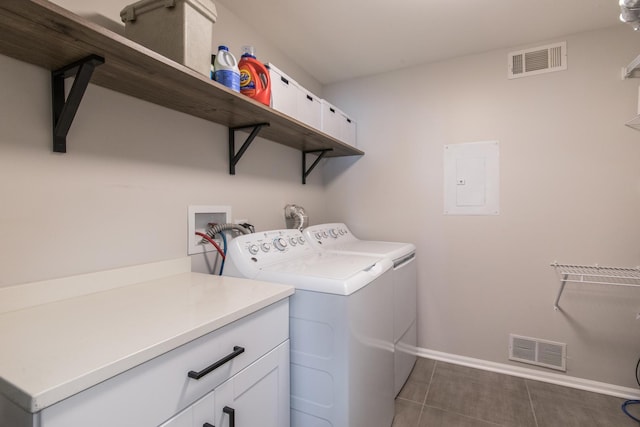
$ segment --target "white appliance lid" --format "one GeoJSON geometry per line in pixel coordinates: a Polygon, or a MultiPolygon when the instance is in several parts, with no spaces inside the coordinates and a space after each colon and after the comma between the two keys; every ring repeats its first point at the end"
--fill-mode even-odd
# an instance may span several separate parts
{"type": "Polygon", "coordinates": [[[408,243],[388,242],[378,241],[352,240],[351,241],[339,242],[329,245],[322,245],[323,248],[329,251],[338,251],[357,254],[374,256],[387,257],[392,259],[396,259],[407,255],[415,251],[415,245],[408,243]]]}
{"type": "Polygon", "coordinates": [[[297,258],[287,261],[274,263],[263,267],[259,270],[274,272],[281,272],[303,276],[310,276],[334,280],[344,281],[361,272],[369,269],[379,261],[379,257],[350,254],[346,255],[328,252],[317,252],[311,255],[297,258]]]}
{"type": "Polygon", "coordinates": [[[301,290],[347,296],[350,295],[376,280],[386,272],[392,269],[392,262],[387,258],[379,258],[367,256],[333,253],[326,252],[273,264],[260,268],[255,279],[275,282],[295,286],[297,290],[301,290]]]}

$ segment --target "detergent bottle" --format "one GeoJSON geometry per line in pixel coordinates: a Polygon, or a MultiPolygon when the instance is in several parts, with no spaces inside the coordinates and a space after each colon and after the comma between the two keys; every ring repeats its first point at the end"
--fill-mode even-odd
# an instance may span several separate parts
{"type": "Polygon", "coordinates": [[[213,79],[227,87],[228,87],[237,92],[240,92],[240,74],[237,62],[234,56],[229,51],[228,47],[223,45],[218,47],[218,51],[213,64],[213,79]]]}
{"type": "Polygon", "coordinates": [[[270,107],[271,91],[271,87],[269,73],[265,65],[256,59],[253,46],[243,46],[243,53],[239,63],[240,77],[240,92],[245,95],[254,99],[270,107]]]}

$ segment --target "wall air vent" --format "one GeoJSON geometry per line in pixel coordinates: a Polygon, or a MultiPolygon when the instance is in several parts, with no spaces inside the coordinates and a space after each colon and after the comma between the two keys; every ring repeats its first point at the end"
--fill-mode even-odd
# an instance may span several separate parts
{"type": "Polygon", "coordinates": [[[510,334],[509,351],[509,360],[521,362],[563,371],[566,371],[566,344],[526,337],[510,334]]]}
{"type": "Polygon", "coordinates": [[[508,53],[508,79],[524,77],[539,74],[565,70],[567,69],[567,61],[566,42],[562,42],[508,53]]]}

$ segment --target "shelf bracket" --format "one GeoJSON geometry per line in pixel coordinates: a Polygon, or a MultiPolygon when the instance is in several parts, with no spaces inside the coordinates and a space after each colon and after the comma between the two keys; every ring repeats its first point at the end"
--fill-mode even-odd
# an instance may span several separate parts
{"type": "Polygon", "coordinates": [[[306,184],[306,179],[307,177],[317,165],[325,156],[329,151],[332,151],[332,149],[325,149],[321,150],[311,150],[302,152],[302,185],[306,184]],[[318,156],[307,170],[306,163],[307,165],[306,158],[307,154],[319,154],[318,156]]]}
{"type": "Polygon", "coordinates": [[[561,297],[568,279],[568,274],[563,274],[563,279],[562,277],[561,283],[556,299],[554,303],[554,310],[556,311],[560,310],[559,303],[561,297]]]}
{"type": "Polygon", "coordinates": [[[263,127],[271,125],[268,123],[260,123],[258,124],[234,127],[229,127],[229,171],[230,175],[235,175],[235,166],[263,127]],[[235,132],[241,130],[246,130],[248,129],[252,129],[250,133],[243,144],[237,152],[235,150],[235,132]]]}
{"type": "Polygon", "coordinates": [[[96,66],[104,64],[105,60],[101,57],[96,55],[91,55],[60,69],[52,71],[52,93],[53,127],[53,152],[66,153],[66,138],[79,106],[96,66]],[[75,78],[66,101],[65,99],[65,79],[71,77],[75,78]]]}
{"type": "Polygon", "coordinates": [[[634,73],[639,67],[640,69],[640,56],[638,56],[627,66],[622,68],[622,80],[635,77],[635,73],[634,73]]]}

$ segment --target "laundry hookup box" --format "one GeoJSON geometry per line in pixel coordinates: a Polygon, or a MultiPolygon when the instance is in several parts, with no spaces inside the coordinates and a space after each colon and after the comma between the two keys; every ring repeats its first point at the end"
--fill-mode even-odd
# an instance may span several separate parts
{"type": "Polygon", "coordinates": [[[210,76],[212,47],[213,25],[216,21],[217,15],[215,4],[210,0],[142,0],[125,7],[120,14],[122,20],[125,24],[125,36],[130,39],[154,51],[186,66],[206,76],[210,76]]]}

